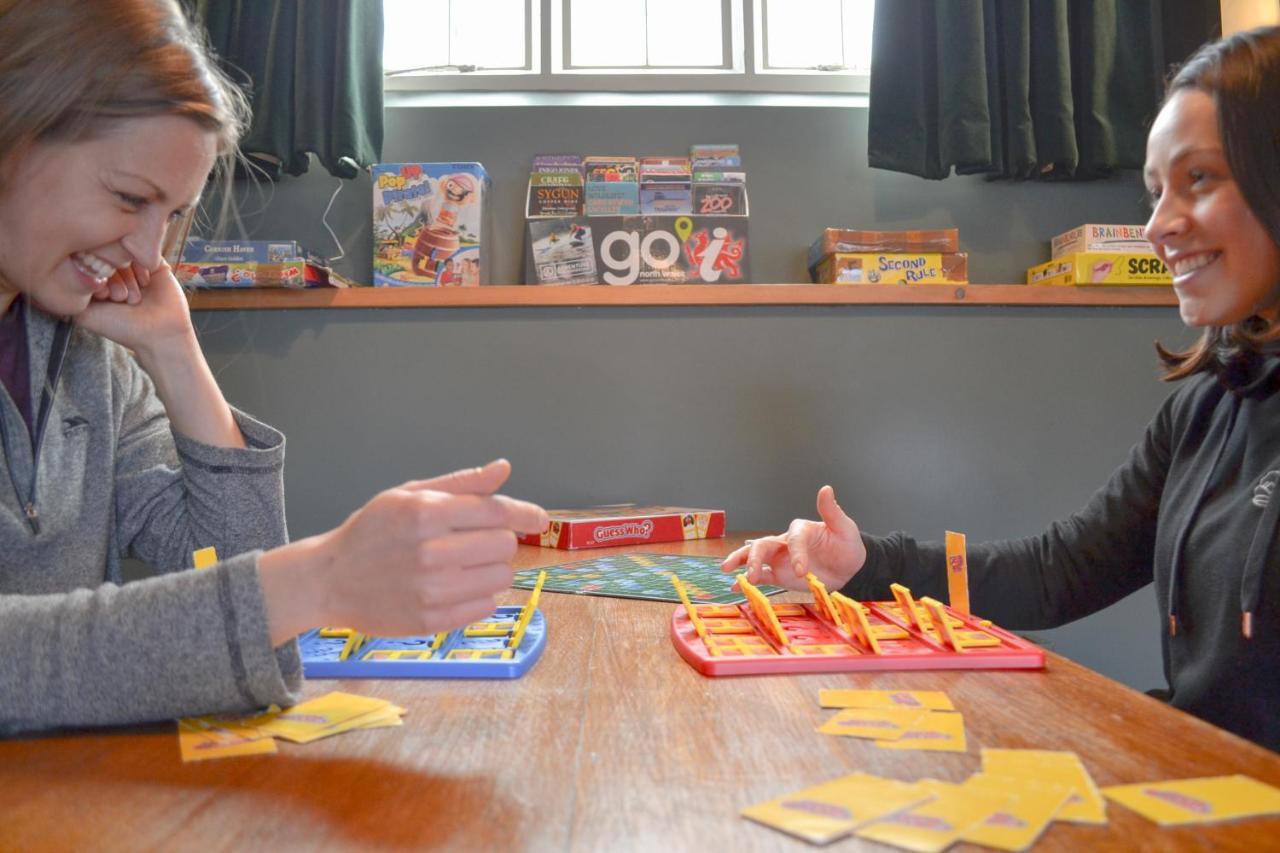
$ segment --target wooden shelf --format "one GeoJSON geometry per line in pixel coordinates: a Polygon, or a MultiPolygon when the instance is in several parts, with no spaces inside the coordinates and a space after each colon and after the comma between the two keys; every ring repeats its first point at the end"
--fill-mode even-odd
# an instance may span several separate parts
{"type": "Polygon", "coordinates": [[[464,308],[487,307],[745,305],[921,305],[938,304],[998,306],[1176,306],[1177,301],[1171,287],[1157,286],[1108,287],[1036,286],[995,284],[944,285],[851,285],[763,284],[743,285],[525,286],[357,288],[199,290],[191,295],[192,310],[236,310],[324,308],[464,308]]]}

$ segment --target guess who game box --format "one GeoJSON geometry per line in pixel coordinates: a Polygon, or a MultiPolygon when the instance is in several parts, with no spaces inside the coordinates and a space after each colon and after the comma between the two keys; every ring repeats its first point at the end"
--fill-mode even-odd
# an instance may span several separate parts
{"type": "Polygon", "coordinates": [[[567,509],[549,510],[550,524],[542,534],[527,534],[519,538],[520,543],[570,550],[637,544],[723,537],[725,529],[725,515],[723,510],[715,510],[651,505],[647,506],[624,504],[581,509],[567,509]]]}

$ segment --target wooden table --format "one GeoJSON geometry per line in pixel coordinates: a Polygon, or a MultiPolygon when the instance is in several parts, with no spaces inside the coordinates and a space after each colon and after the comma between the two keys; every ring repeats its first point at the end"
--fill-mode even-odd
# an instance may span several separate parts
{"type": "MultiPolygon", "coordinates": [[[[308,696],[339,689],[387,698],[409,709],[403,728],[354,732],[305,746],[282,743],[280,754],[182,765],[172,725],[0,741],[0,850],[271,849],[417,849],[579,851],[808,850],[808,845],[737,817],[745,806],[858,770],[910,781],[927,776],[958,782],[979,768],[981,746],[1077,751],[1099,785],[1241,773],[1280,787],[1280,757],[1052,654],[1044,672],[931,672],[704,678],[679,659],[668,637],[671,604],[546,593],[540,602],[549,626],[549,648],[530,673],[516,682],[318,681],[307,685],[308,696]],[[872,743],[817,734],[813,729],[830,714],[816,704],[819,687],[943,689],[964,715],[970,749],[964,754],[880,750],[872,743]]],[[[1109,826],[1052,825],[1037,850],[1258,850],[1280,842],[1280,818],[1201,828],[1161,829],[1116,804],[1109,806],[1109,826]]],[[[651,550],[722,555],[737,539],[645,547],[651,550]]],[[[518,561],[526,568],[582,556],[522,546],[518,561]]],[[[851,839],[832,846],[837,850],[888,849],[851,839]]],[[[506,602],[521,603],[528,593],[512,590],[506,602]]]]}

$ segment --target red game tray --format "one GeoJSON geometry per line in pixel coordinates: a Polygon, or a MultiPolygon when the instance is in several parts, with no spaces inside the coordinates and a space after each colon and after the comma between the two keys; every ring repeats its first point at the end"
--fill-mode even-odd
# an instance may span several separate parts
{"type": "Polygon", "coordinates": [[[810,581],[815,595],[813,604],[773,603],[740,577],[748,602],[740,605],[693,605],[687,599],[673,610],[671,638],[679,654],[700,673],[707,676],[820,672],[965,669],[1043,669],[1044,650],[983,619],[964,614],[931,599],[914,600],[908,589],[894,584],[894,602],[856,602],[838,593],[830,594],[815,579],[810,581]]]}

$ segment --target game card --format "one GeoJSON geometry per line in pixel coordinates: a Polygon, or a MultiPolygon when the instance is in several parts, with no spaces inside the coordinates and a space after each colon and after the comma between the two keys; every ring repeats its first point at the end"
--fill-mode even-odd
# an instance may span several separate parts
{"type": "Polygon", "coordinates": [[[819,696],[820,705],[825,708],[911,708],[944,711],[954,710],[954,706],[947,695],[940,691],[874,690],[864,689],[821,689],[819,696]]]}
{"type": "Polygon", "coordinates": [[[934,795],[920,786],[860,773],[856,773],[743,809],[741,814],[749,819],[816,844],[825,844],[845,836],[861,825],[896,811],[904,810],[928,801],[934,795]]]}
{"type": "Polygon", "coordinates": [[[965,752],[967,748],[966,736],[961,714],[954,712],[936,712],[928,711],[899,737],[891,741],[877,741],[877,746],[884,748],[933,751],[965,752]]]}
{"type": "Polygon", "coordinates": [[[333,692],[284,710],[269,721],[258,726],[274,736],[299,743],[306,743],[341,732],[354,726],[344,724],[385,708],[390,704],[384,700],[337,692],[333,692]]]}
{"type": "Polygon", "coordinates": [[[1045,785],[1022,779],[978,773],[969,777],[963,784],[964,789],[1012,797],[1001,809],[962,833],[962,840],[1000,850],[1021,851],[1030,848],[1054,819],[1057,812],[1071,796],[1072,789],[1064,785],[1045,785]]]}
{"type": "Polygon", "coordinates": [[[834,715],[816,729],[819,733],[880,740],[896,740],[909,730],[916,728],[921,719],[930,712],[920,709],[888,708],[847,708],[834,715]]]}
{"type": "Polygon", "coordinates": [[[1010,798],[1006,796],[967,790],[961,786],[934,780],[922,780],[918,785],[935,796],[930,801],[909,810],[901,811],[872,822],[856,831],[856,836],[922,853],[933,853],[944,850],[960,839],[968,828],[985,820],[994,813],[1002,809],[1010,798]]]}
{"type": "Polygon", "coordinates": [[[1096,824],[1106,824],[1106,803],[1083,764],[1075,753],[1059,751],[993,749],[982,749],[983,772],[998,776],[1010,776],[1046,784],[1069,786],[1072,793],[1054,819],[1069,822],[1096,824]]]}
{"type": "Polygon", "coordinates": [[[213,759],[278,752],[275,742],[270,736],[254,727],[242,725],[229,721],[216,721],[212,718],[201,717],[178,720],[179,744],[183,763],[213,759]]]}
{"type": "Polygon", "coordinates": [[[1137,812],[1148,819],[1163,826],[1209,823],[1242,818],[1280,814],[1280,789],[1242,775],[1234,775],[1112,786],[1102,789],[1105,796],[1137,812]]]}

